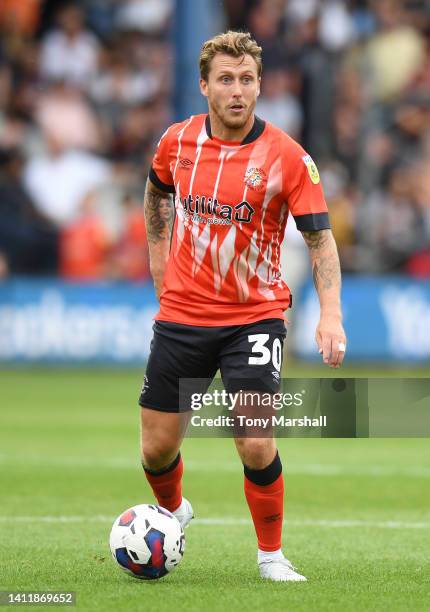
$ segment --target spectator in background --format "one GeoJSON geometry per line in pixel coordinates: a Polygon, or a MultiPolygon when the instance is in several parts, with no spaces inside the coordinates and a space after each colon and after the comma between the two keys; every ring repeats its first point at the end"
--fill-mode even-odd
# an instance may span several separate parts
{"type": "Polygon", "coordinates": [[[262,57],[265,70],[268,71],[281,67],[287,69],[291,58],[289,54],[289,47],[284,38],[285,28],[284,17],[284,5],[283,1],[275,0],[259,0],[259,2],[253,4],[249,11],[247,22],[247,26],[253,34],[257,42],[263,49],[262,57]]]}
{"type": "Polygon", "coordinates": [[[150,40],[135,32],[125,32],[116,36],[114,41],[103,53],[101,70],[89,89],[89,95],[103,123],[105,133],[109,139],[109,152],[114,159],[131,164],[139,164],[138,172],[142,173],[142,161],[145,157],[145,151],[164,129],[169,119],[170,99],[169,94],[171,86],[170,66],[165,56],[170,54],[170,47],[158,40],[150,40]],[[119,159],[122,153],[126,154],[123,160],[119,159]]]}
{"type": "Polygon", "coordinates": [[[80,215],[80,206],[87,193],[101,186],[112,178],[112,169],[108,162],[89,153],[81,150],[62,150],[56,141],[51,139],[48,143],[48,151],[46,155],[32,157],[28,162],[24,171],[24,183],[28,192],[34,200],[37,209],[59,228],[63,228],[69,223],[73,222],[80,215]]]}
{"type": "Polygon", "coordinates": [[[118,0],[83,0],[83,5],[85,9],[88,23],[101,39],[107,42],[110,40],[115,29],[115,24],[116,16],[121,4],[118,0]]]}
{"type": "Polygon", "coordinates": [[[43,90],[35,107],[35,118],[42,133],[42,137],[46,142],[55,143],[55,149],[61,150],[78,149],[96,152],[102,148],[102,135],[98,118],[80,91],[64,82],[60,81],[52,84],[43,90]]]}
{"type": "Polygon", "coordinates": [[[0,30],[15,34],[16,36],[29,37],[35,34],[39,23],[41,5],[44,0],[2,0],[0,4],[0,30]]]}
{"type": "Polygon", "coordinates": [[[89,89],[89,94],[95,106],[112,136],[112,143],[116,141],[116,136],[121,130],[121,126],[124,116],[130,108],[153,100],[160,91],[161,85],[160,75],[149,67],[137,67],[125,50],[121,38],[112,50],[105,52],[104,66],[92,83],[89,89]]]}
{"type": "Polygon", "coordinates": [[[401,94],[405,87],[409,84],[424,62],[425,54],[424,41],[420,33],[409,25],[407,15],[404,11],[404,3],[400,0],[372,0],[371,5],[376,17],[378,25],[378,31],[367,43],[362,59],[362,68],[365,72],[367,93],[371,100],[389,101],[401,94]]]}
{"type": "Polygon", "coordinates": [[[0,154],[0,278],[7,274],[40,274],[48,275],[57,273],[58,259],[58,231],[52,223],[37,210],[22,183],[23,158],[17,149],[3,149],[0,154]]]}
{"type": "Polygon", "coordinates": [[[302,123],[302,111],[298,99],[290,91],[289,75],[284,69],[271,69],[265,73],[264,79],[262,83],[262,91],[257,103],[256,111],[258,115],[275,125],[287,133],[296,140],[300,138],[302,123]]]}
{"type": "Polygon", "coordinates": [[[91,97],[100,106],[112,103],[120,106],[129,106],[142,103],[152,99],[159,90],[161,85],[157,74],[149,69],[139,70],[135,68],[122,50],[118,44],[117,49],[113,51],[105,67],[94,80],[90,88],[91,97]]]}
{"type": "Polygon", "coordinates": [[[410,164],[395,167],[387,173],[385,182],[362,201],[358,209],[357,222],[358,234],[360,247],[357,251],[360,257],[358,262],[359,266],[375,273],[386,272],[392,270],[400,270],[410,255],[420,244],[422,239],[421,224],[417,209],[413,202],[413,175],[412,168],[410,164]]]}
{"type": "Polygon", "coordinates": [[[336,65],[335,58],[331,57],[323,47],[319,39],[319,21],[317,15],[297,26],[302,50],[300,57],[300,68],[302,76],[302,104],[304,117],[302,138],[304,148],[311,151],[314,158],[319,162],[331,156],[333,151],[332,122],[332,107],[335,89],[335,71],[336,65]]]}
{"type": "Polygon", "coordinates": [[[123,208],[125,217],[123,230],[112,254],[111,267],[111,271],[115,277],[133,281],[143,281],[150,278],[149,259],[149,255],[144,218],[142,214],[141,198],[139,199],[127,193],[123,201],[123,208]]]}
{"type": "Polygon", "coordinates": [[[356,36],[352,14],[349,12],[348,7],[343,0],[326,0],[320,7],[320,15],[318,27],[318,38],[323,48],[330,53],[339,53],[355,42],[356,36]]]}
{"type": "Polygon", "coordinates": [[[60,274],[64,279],[76,281],[91,281],[103,279],[109,274],[108,258],[112,245],[112,241],[100,215],[95,212],[95,196],[94,192],[87,192],[79,206],[79,211],[75,219],[66,225],[61,232],[60,239],[60,274]]]}
{"type": "Polygon", "coordinates": [[[361,144],[361,135],[363,104],[362,89],[360,79],[358,73],[349,66],[344,64],[339,70],[337,76],[337,87],[334,93],[333,103],[332,124],[333,132],[332,136],[334,143],[333,154],[348,170],[350,180],[355,182],[357,178],[357,160],[359,155],[361,144]]]}
{"type": "Polygon", "coordinates": [[[285,13],[288,19],[290,19],[294,24],[306,22],[315,17],[318,8],[319,0],[287,0],[285,3],[285,13]]]}
{"type": "Polygon", "coordinates": [[[165,35],[167,23],[173,9],[173,0],[124,0],[119,7],[116,20],[116,26],[121,30],[137,30],[147,34],[158,35],[165,35]]]}
{"type": "Polygon", "coordinates": [[[349,176],[347,168],[337,161],[332,159],[321,165],[320,170],[321,181],[324,185],[324,190],[326,199],[330,212],[330,220],[338,249],[341,263],[344,270],[351,271],[355,271],[355,253],[354,249],[356,220],[356,194],[354,189],[349,181],[349,176]]]}
{"type": "Polygon", "coordinates": [[[153,134],[154,126],[161,123],[158,119],[158,114],[156,109],[151,106],[139,105],[127,109],[122,115],[118,125],[119,128],[112,144],[112,154],[115,160],[125,162],[134,167],[140,173],[142,168],[145,164],[145,154],[153,138],[153,134]]]}
{"type": "Polygon", "coordinates": [[[257,3],[257,0],[224,0],[224,8],[227,20],[228,28],[234,30],[239,30],[244,28],[244,26],[247,22],[248,11],[257,3]]]}
{"type": "Polygon", "coordinates": [[[121,279],[132,281],[144,281],[150,279],[148,248],[144,218],[142,212],[141,200],[126,193],[122,203],[122,218],[120,222],[121,229],[116,237],[110,231],[99,212],[95,193],[89,192],[81,203],[79,216],[61,231],[60,240],[60,274],[64,279],[76,281],[89,281],[100,280],[104,278],[121,279]]]}
{"type": "Polygon", "coordinates": [[[84,14],[77,4],[68,4],[60,9],[57,18],[57,28],[47,33],[42,40],[40,63],[41,76],[46,80],[64,80],[68,82],[86,88],[96,73],[98,64],[99,44],[95,36],[84,27],[84,14]]]}

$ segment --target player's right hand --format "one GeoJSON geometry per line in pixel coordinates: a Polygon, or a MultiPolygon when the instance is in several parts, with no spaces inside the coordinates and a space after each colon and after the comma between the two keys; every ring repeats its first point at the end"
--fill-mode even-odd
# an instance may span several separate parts
{"type": "Polygon", "coordinates": [[[316,341],[318,345],[320,354],[322,354],[324,363],[333,368],[339,368],[343,361],[345,355],[346,341],[346,336],[340,318],[336,316],[322,315],[316,331],[316,341]]]}

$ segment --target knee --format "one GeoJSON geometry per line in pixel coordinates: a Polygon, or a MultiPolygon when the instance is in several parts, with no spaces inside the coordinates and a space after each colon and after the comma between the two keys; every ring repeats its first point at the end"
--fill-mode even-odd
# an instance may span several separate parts
{"type": "Polygon", "coordinates": [[[271,438],[236,438],[236,446],[243,463],[248,467],[252,469],[263,469],[273,461],[276,451],[275,441],[271,438]]]}
{"type": "Polygon", "coordinates": [[[142,441],[141,450],[141,461],[143,466],[151,470],[160,470],[169,465],[176,457],[178,453],[178,450],[176,446],[171,444],[154,441],[142,441]]]}
{"type": "Polygon", "coordinates": [[[161,470],[173,462],[179,451],[183,435],[183,424],[181,419],[181,415],[167,413],[163,413],[147,409],[142,409],[141,414],[141,459],[144,466],[151,470],[161,470]]]}
{"type": "Polygon", "coordinates": [[[178,440],[173,436],[168,435],[168,432],[153,431],[155,432],[142,433],[141,444],[141,461],[143,466],[151,470],[161,470],[170,464],[176,457],[179,451],[179,447],[178,440]]]}

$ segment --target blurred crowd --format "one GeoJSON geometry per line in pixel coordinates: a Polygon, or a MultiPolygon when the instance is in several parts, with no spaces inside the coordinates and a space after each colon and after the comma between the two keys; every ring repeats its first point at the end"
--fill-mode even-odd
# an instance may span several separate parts
{"type": "Polygon", "coordinates": [[[0,277],[15,274],[58,274],[69,279],[114,279],[145,280],[149,275],[146,236],[141,204],[145,178],[154,145],[170,120],[171,70],[172,63],[168,29],[173,0],[86,0],[70,2],[43,0],[0,0],[0,277]]]}
{"type": "MultiPolygon", "coordinates": [[[[60,275],[69,279],[112,279],[145,280],[149,274],[145,232],[141,206],[145,178],[156,141],[172,119],[173,55],[169,33],[175,0],[0,0],[0,278],[16,274],[60,275]]],[[[423,0],[224,0],[226,27],[249,29],[263,48],[263,83],[257,113],[301,141],[319,165],[344,270],[355,273],[401,272],[421,278],[430,277],[430,3],[423,0]]]]}
{"type": "Polygon", "coordinates": [[[344,270],[361,274],[399,272],[423,278],[430,278],[430,1],[422,0],[227,0],[228,13],[231,27],[243,25],[251,30],[263,47],[264,71],[259,113],[300,140],[318,163],[344,270]]]}

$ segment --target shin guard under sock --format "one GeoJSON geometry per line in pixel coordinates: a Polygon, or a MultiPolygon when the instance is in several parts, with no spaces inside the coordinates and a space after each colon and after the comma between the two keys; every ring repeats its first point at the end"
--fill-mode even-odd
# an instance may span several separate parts
{"type": "Polygon", "coordinates": [[[154,471],[144,467],[146,477],[150,485],[159,504],[171,512],[174,512],[180,505],[182,501],[182,487],[183,461],[179,452],[177,457],[170,465],[163,469],[158,471],[154,471]]]}
{"type": "Polygon", "coordinates": [[[284,485],[282,473],[282,465],[278,453],[277,453],[272,463],[264,469],[256,470],[244,466],[244,490],[253,521],[258,542],[258,548],[262,551],[278,551],[281,547],[283,519],[284,485]]]}

